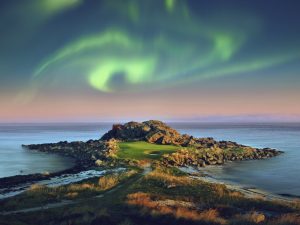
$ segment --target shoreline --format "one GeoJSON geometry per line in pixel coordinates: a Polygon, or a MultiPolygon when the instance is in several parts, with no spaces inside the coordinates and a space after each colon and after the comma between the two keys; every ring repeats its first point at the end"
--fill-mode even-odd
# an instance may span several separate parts
{"type": "Polygon", "coordinates": [[[77,167],[78,167],[78,164],[77,159],[71,156],[67,156],[59,153],[54,154],[46,152],[42,152],[37,150],[30,150],[26,148],[22,143],[20,146],[17,146],[21,149],[27,153],[37,154],[42,154],[42,159],[48,162],[53,162],[49,160],[47,156],[51,156],[50,157],[50,160],[54,160],[51,157],[56,157],[60,160],[62,165],[61,166],[57,166],[54,161],[53,168],[46,168],[41,166],[40,168],[35,168],[35,172],[33,169],[29,168],[25,168],[25,172],[22,167],[19,170],[13,169],[13,173],[10,173],[7,177],[7,173],[5,176],[0,176],[0,189],[2,185],[2,184],[8,182],[10,181],[8,180],[14,180],[21,179],[22,181],[22,177],[31,179],[35,179],[34,176],[37,179],[38,176],[44,176],[42,177],[50,176],[50,178],[53,173],[55,177],[55,175],[60,173],[64,173],[64,171],[68,171],[72,170],[77,167]]]}
{"type": "MultiPolygon", "coordinates": [[[[226,180],[224,180],[214,177],[214,175],[205,171],[204,172],[205,168],[200,169],[200,170],[189,167],[190,168],[179,168],[183,171],[188,173],[192,178],[201,180],[201,181],[214,184],[222,184],[226,186],[229,190],[236,191],[242,193],[246,198],[250,198],[254,199],[257,198],[261,198],[268,201],[281,201],[289,203],[300,199],[300,196],[296,196],[289,194],[278,194],[258,188],[254,186],[252,187],[246,186],[240,183],[226,180]]],[[[217,165],[213,165],[211,166],[215,166],[217,165]]]]}
{"type": "Polygon", "coordinates": [[[229,189],[235,191],[241,192],[245,197],[250,198],[262,198],[266,200],[275,201],[280,201],[291,202],[298,198],[296,197],[286,197],[276,194],[260,189],[255,187],[251,188],[249,188],[238,183],[231,183],[227,181],[221,180],[211,177],[194,177],[201,180],[205,182],[219,184],[223,184],[229,189]]]}
{"type": "Polygon", "coordinates": [[[85,167],[79,164],[75,164],[73,167],[63,170],[51,173],[36,173],[25,175],[18,175],[0,178],[0,189],[11,188],[15,187],[22,184],[30,183],[44,180],[48,180],[54,177],[58,176],[62,176],[66,174],[74,174],[82,171],[89,168],[85,167]]]}
{"type": "Polygon", "coordinates": [[[87,179],[94,177],[102,176],[103,175],[114,171],[116,172],[125,170],[126,168],[121,167],[115,168],[95,168],[89,167],[91,168],[86,168],[82,170],[76,170],[70,171],[73,173],[65,173],[55,174],[55,176],[52,176],[46,179],[42,179],[33,181],[24,182],[14,186],[9,186],[1,188],[0,189],[0,200],[8,198],[13,197],[29,189],[33,184],[44,185],[50,187],[56,187],[74,183],[87,179]]]}
{"type": "MultiPolygon", "coordinates": [[[[199,169],[201,170],[191,167],[180,167],[179,169],[188,174],[191,178],[200,180],[204,182],[215,184],[222,184],[226,186],[230,190],[239,192],[243,194],[246,198],[250,198],[254,199],[257,198],[261,198],[268,201],[281,201],[289,203],[300,199],[300,196],[296,196],[289,194],[276,194],[259,188],[246,186],[242,184],[235,182],[224,180],[214,177],[212,173],[204,172],[205,168],[199,169]]],[[[25,175],[19,175],[1,178],[0,179],[0,190],[7,190],[5,193],[13,192],[13,189],[22,185],[28,185],[43,181],[50,180],[56,177],[63,177],[67,175],[72,175],[77,174],[81,172],[87,171],[93,168],[80,165],[76,165],[71,168],[65,170],[47,174],[38,174],[40,173],[25,175]]],[[[105,170],[106,168],[102,168],[105,170]]]]}

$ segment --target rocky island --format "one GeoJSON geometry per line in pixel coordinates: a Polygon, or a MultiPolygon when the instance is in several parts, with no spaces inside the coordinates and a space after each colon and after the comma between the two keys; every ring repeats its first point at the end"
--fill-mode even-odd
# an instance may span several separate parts
{"type": "Polygon", "coordinates": [[[23,146],[29,149],[52,153],[56,153],[75,158],[78,164],[86,167],[91,166],[99,166],[108,165],[113,166],[119,163],[124,163],[124,160],[118,158],[118,152],[122,151],[117,143],[125,142],[145,142],[160,145],[169,145],[176,146],[177,151],[162,155],[160,162],[165,165],[174,166],[188,166],[203,167],[207,165],[219,165],[223,164],[227,161],[262,159],[273,157],[284,152],[269,148],[259,149],[243,145],[230,141],[217,141],[210,137],[206,138],[198,138],[185,134],[181,134],[177,131],[161,121],[151,120],[140,123],[136,122],[130,122],[123,124],[117,124],[113,125],[112,129],[105,134],[98,140],[90,140],[86,142],[62,142],[46,144],[29,145],[23,146]]]}
{"type": "Polygon", "coordinates": [[[66,141],[55,143],[23,145],[25,149],[53,154],[58,154],[69,157],[76,159],[75,167],[54,173],[49,173],[25,175],[20,175],[4,178],[0,178],[0,188],[5,188],[18,185],[28,181],[32,182],[50,178],[68,173],[76,173],[97,167],[102,168],[109,168],[133,166],[138,166],[143,163],[157,164],[168,167],[192,167],[197,168],[204,167],[208,165],[221,165],[229,161],[252,160],[264,159],[276,156],[284,152],[269,148],[259,149],[243,145],[230,141],[217,141],[210,137],[204,138],[198,138],[185,134],[181,134],[177,131],[161,121],[153,120],[142,122],[130,122],[123,124],[117,124],[113,125],[111,130],[106,133],[100,138],[96,140],[68,142],[66,141]]]}

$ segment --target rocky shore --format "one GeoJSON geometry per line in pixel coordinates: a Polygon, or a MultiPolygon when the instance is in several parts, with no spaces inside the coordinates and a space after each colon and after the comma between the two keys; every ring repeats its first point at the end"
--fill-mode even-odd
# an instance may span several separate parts
{"type": "Polygon", "coordinates": [[[63,141],[56,143],[39,144],[27,145],[22,145],[23,148],[30,150],[57,154],[70,157],[76,160],[75,166],[71,168],[62,171],[50,173],[40,173],[24,175],[19,175],[8,177],[0,178],[0,189],[5,189],[17,186],[24,183],[30,183],[49,179],[66,174],[74,174],[83,171],[87,170],[92,167],[98,166],[105,167],[115,167],[115,162],[114,157],[118,148],[117,147],[117,141],[113,139],[109,140],[110,141],[91,140],[84,142],[79,141],[75,142],[71,142],[63,141]]]}
{"type": "Polygon", "coordinates": [[[8,177],[6,177],[0,178],[0,189],[11,188],[19,185],[25,183],[31,183],[43,180],[51,179],[53,177],[60,176],[66,174],[74,174],[79,172],[85,169],[85,168],[80,165],[75,165],[75,166],[69,169],[63,170],[58,172],[50,173],[40,173],[24,175],[19,175],[8,177]]]}
{"type": "Polygon", "coordinates": [[[187,134],[181,134],[161,121],[151,120],[140,123],[136,122],[131,122],[123,124],[117,124],[113,125],[112,129],[105,134],[98,140],[90,140],[86,142],[62,142],[46,144],[24,145],[27,149],[51,153],[56,153],[75,158],[81,167],[100,166],[113,166],[121,161],[116,156],[119,150],[118,146],[118,142],[141,141],[145,141],[151,143],[165,145],[174,145],[178,146],[178,152],[163,155],[160,162],[164,165],[169,166],[185,166],[202,167],[208,165],[219,165],[223,164],[227,161],[245,160],[264,159],[276,156],[283,152],[268,148],[260,149],[242,145],[231,141],[217,141],[212,138],[196,138],[187,134]]]}
{"type": "Polygon", "coordinates": [[[171,154],[167,154],[163,156],[162,162],[164,165],[179,166],[189,166],[202,167],[206,165],[219,165],[223,164],[227,161],[245,160],[264,159],[276,156],[284,152],[269,148],[259,149],[246,146],[230,141],[217,141],[210,137],[206,138],[196,138],[187,134],[180,134],[179,132],[160,121],[150,120],[142,123],[130,122],[123,125],[119,124],[113,126],[112,130],[111,130],[102,136],[101,140],[107,140],[114,139],[122,141],[146,141],[150,143],[161,144],[170,144],[182,147],[181,150],[171,154]]]}
{"type": "Polygon", "coordinates": [[[219,179],[213,176],[215,175],[210,173],[204,172],[203,174],[203,170],[199,170],[189,167],[179,167],[179,169],[188,174],[191,178],[204,181],[204,182],[208,183],[225,185],[227,188],[233,191],[237,191],[243,194],[245,197],[250,198],[255,198],[259,197],[267,200],[274,201],[293,202],[293,201],[300,196],[298,196],[279,194],[275,194],[264,190],[253,187],[251,187],[237,183],[219,179]],[[200,173],[198,172],[201,171],[200,173]]]}
{"type": "Polygon", "coordinates": [[[76,164],[85,167],[95,166],[108,165],[108,162],[112,163],[113,159],[115,156],[118,149],[117,140],[111,139],[106,141],[96,140],[90,140],[86,142],[78,141],[74,142],[70,142],[64,141],[56,143],[39,144],[29,145],[23,145],[23,147],[31,150],[35,150],[50,153],[54,153],[74,158],[76,160],[76,164]]]}

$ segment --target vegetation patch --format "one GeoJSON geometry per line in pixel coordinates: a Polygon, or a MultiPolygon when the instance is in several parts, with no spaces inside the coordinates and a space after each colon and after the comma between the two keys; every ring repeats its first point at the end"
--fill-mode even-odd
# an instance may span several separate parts
{"type": "MultiPolygon", "coordinates": [[[[178,221],[183,219],[191,221],[199,221],[199,224],[269,224],[273,224],[278,219],[291,222],[287,224],[297,224],[299,218],[292,212],[297,212],[296,207],[280,202],[274,202],[268,201],[258,198],[247,198],[239,192],[229,190],[225,185],[208,183],[200,180],[194,179],[185,174],[177,174],[176,169],[159,167],[132,186],[131,192],[127,196],[127,204],[132,207],[136,207],[144,213],[146,212],[153,217],[162,216],[170,216],[178,221]],[[269,217],[268,213],[274,215],[269,217]]],[[[276,223],[280,225],[285,223],[276,223]]]]}
{"type": "Polygon", "coordinates": [[[105,175],[105,176],[87,179],[79,182],[61,186],[55,187],[50,187],[43,185],[35,184],[30,187],[30,189],[21,194],[14,197],[10,198],[0,201],[1,209],[8,211],[39,206],[45,204],[54,203],[59,202],[63,200],[72,200],[88,198],[95,196],[102,193],[107,190],[111,189],[118,185],[122,182],[136,174],[137,173],[136,169],[123,172],[110,174],[105,175]]]}
{"type": "MultiPolygon", "coordinates": [[[[256,198],[251,199],[245,198],[242,194],[227,189],[225,185],[207,183],[203,181],[193,178],[174,167],[164,167],[160,165],[153,166],[154,170],[147,174],[139,173],[131,177],[130,174],[124,175],[125,178],[130,176],[130,178],[123,182],[118,182],[119,178],[117,174],[109,174],[105,177],[99,178],[89,182],[85,181],[72,188],[72,192],[67,193],[70,198],[77,198],[81,195],[80,191],[82,187],[89,189],[96,187],[102,190],[111,190],[102,194],[102,198],[88,198],[82,199],[75,205],[69,205],[68,207],[51,209],[44,211],[0,217],[0,224],[10,225],[15,224],[80,224],[137,225],[141,224],[148,225],[166,225],[170,224],[179,225],[185,224],[194,225],[253,225],[257,224],[264,225],[299,225],[299,205],[296,201],[294,206],[278,202],[271,202],[256,198]],[[22,223],[16,223],[16,221],[22,221],[22,223]]],[[[39,186],[32,188],[32,192],[39,190],[39,186]]]]}
{"type": "Polygon", "coordinates": [[[153,144],[146,142],[142,141],[139,141],[135,142],[123,142],[119,143],[119,151],[117,152],[117,156],[122,159],[132,159],[139,160],[150,159],[148,160],[160,159],[163,154],[172,153],[176,152],[180,148],[178,146],[170,145],[165,145],[153,144]]]}
{"type": "Polygon", "coordinates": [[[226,224],[226,220],[220,217],[218,211],[215,209],[210,209],[201,211],[196,209],[196,208],[192,202],[182,201],[176,201],[169,199],[158,199],[146,193],[140,192],[131,194],[127,195],[128,201],[126,202],[130,205],[140,206],[147,210],[149,210],[151,214],[156,216],[159,215],[170,215],[178,219],[185,219],[195,221],[202,221],[209,222],[215,224],[226,224]]]}

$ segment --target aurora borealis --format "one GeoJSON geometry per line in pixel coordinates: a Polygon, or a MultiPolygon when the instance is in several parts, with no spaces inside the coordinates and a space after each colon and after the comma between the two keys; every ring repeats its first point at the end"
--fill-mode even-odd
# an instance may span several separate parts
{"type": "Polygon", "coordinates": [[[0,113],[0,121],[53,120],[96,120],[148,118],[155,117],[170,119],[183,118],[194,118],[210,116],[239,116],[263,115],[267,117],[290,118],[300,118],[300,47],[300,4],[295,0],[282,1],[274,0],[258,1],[232,0],[228,1],[176,0],[5,0],[0,3],[0,24],[1,28],[0,45],[0,101],[3,108],[0,113]]]}

